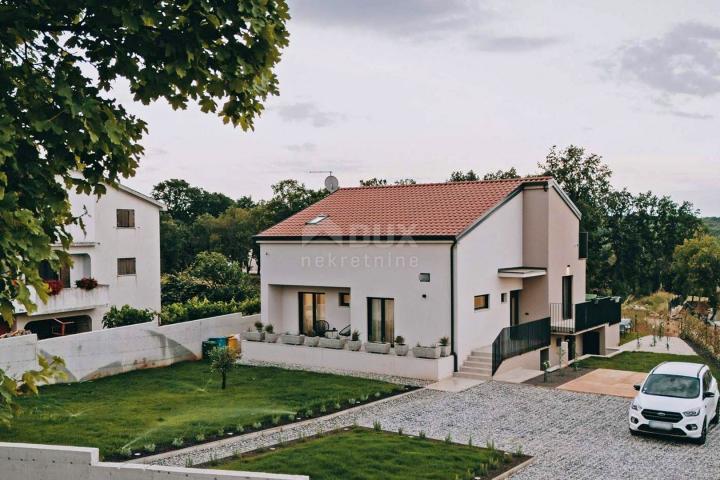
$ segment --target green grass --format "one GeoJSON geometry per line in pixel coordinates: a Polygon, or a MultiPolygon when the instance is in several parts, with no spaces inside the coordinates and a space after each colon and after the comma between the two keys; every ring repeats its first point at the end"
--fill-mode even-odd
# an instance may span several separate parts
{"type": "MultiPolygon", "coordinates": [[[[498,469],[491,472],[493,477],[510,465],[502,462],[503,454],[499,451],[397,434],[354,427],[348,430],[327,434],[282,446],[274,451],[266,451],[236,458],[212,467],[227,470],[232,470],[309,475],[312,480],[368,480],[372,479],[393,480],[446,480],[456,478],[466,478],[468,469],[475,469],[481,463],[487,463],[491,458],[500,459],[498,469]]],[[[525,459],[506,456],[510,460],[517,462],[525,459]]]]}
{"type": "Polygon", "coordinates": [[[601,368],[630,371],[639,372],[648,372],[660,363],[668,361],[700,363],[705,363],[709,365],[715,377],[720,379],[720,370],[716,369],[712,364],[708,364],[703,358],[697,355],[680,355],[665,353],[639,352],[624,352],[611,358],[591,357],[580,361],[583,368],[601,368]]]}
{"type": "Polygon", "coordinates": [[[0,441],[55,444],[98,447],[104,457],[118,457],[124,447],[139,451],[147,444],[153,443],[160,447],[169,447],[173,439],[182,437],[186,443],[202,433],[207,439],[218,435],[218,429],[236,432],[236,425],[243,425],[247,431],[254,422],[262,422],[264,427],[272,425],[272,418],[286,420],[286,416],[312,409],[317,416],[322,404],[329,413],[337,402],[347,408],[349,399],[374,398],[377,392],[382,396],[400,390],[401,386],[367,379],[264,367],[239,366],[229,374],[227,390],[220,390],[219,376],[209,373],[209,364],[204,362],[186,362],[163,368],[137,371],[89,382],[41,387],[40,397],[26,397],[19,400],[24,412],[10,428],[0,427],[0,441]]]}

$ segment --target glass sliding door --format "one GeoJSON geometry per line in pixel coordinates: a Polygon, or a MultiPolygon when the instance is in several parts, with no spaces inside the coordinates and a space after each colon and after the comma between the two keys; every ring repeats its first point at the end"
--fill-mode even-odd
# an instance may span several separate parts
{"type": "Polygon", "coordinates": [[[299,332],[305,334],[315,330],[316,323],[320,321],[325,321],[325,293],[299,292],[299,312],[300,316],[299,327],[299,332]]]}
{"type": "Polygon", "coordinates": [[[394,339],[394,299],[388,298],[376,298],[368,297],[368,341],[373,342],[379,342],[392,343],[394,339]]]}

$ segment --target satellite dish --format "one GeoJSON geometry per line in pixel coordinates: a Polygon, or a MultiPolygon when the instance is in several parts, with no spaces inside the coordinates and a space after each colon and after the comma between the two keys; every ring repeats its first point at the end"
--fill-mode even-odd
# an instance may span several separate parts
{"type": "Polygon", "coordinates": [[[333,175],[329,175],[325,180],[324,184],[325,184],[326,189],[331,193],[336,191],[339,187],[339,183],[338,179],[334,176],[333,175]]]}

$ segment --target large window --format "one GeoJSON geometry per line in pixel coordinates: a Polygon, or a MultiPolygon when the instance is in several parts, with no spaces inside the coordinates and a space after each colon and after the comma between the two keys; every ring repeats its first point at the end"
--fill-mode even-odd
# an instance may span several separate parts
{"type": "Polygon", "coordinates": [[[573,305],[572,300],[573,295],[572,292],[573,276],[562,276],[562,307],[563,319],[572,319],[573,317],[572,309],[573,305]]]}
{"type": "Polygon", "coordinates": [[[136,275],[136,258],[118,258],[117,263],[117,267],[118,275],[136,275]]]}
{"type": "Polygon", "coordinates": [[[325,322],[326,302],[325,293],[311,292],[299,292],[299,313],[300,315],[299,330],[301,334],[306,334],[312,331],[317,331],[316,327],[318,322],[325,322]]]}
{"type": "Polygon", "coordinates": [[[117,228],[135,228],[135,211],[132,209],[117,209],[116,213],[117,219],[117,228]]]}
{"type": "Polygon", "coordinates": [[[40,265],[39,271],[40,275],[43,280],[57,280],[61,282],[65,288],[71,288],[70,273],[70,268],[66,266],[61,266],[58,272],[55,272],[47,261],[43,261],[40,265]]]}
{"type": "Polygon", "coordinates": [[[368,341],[373,342],[377,342],[392,343],[394,339],[394,299],[390,298],[376,298],[368,297],[368,341]]]}
{"type": "Polygon", "coordinates": [[[488,309],[489,307],[489,294],[484,294],[482,295],[478,295],[474,296],[474,309],[477,310],[484,309],[488,309]]]}

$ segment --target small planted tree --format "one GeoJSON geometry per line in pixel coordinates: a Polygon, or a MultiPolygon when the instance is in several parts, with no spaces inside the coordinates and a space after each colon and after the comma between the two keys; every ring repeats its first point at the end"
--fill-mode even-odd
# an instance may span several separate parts
{"type": "Polygon", "coordinates": [[[238,355],[236,350],[228,347],[216,347],[210,351],[209,357],[210,361],[211,372],[221,374],[221,388],[223,391],[226,387],[228,374],[237,364],[238,355]]]}

